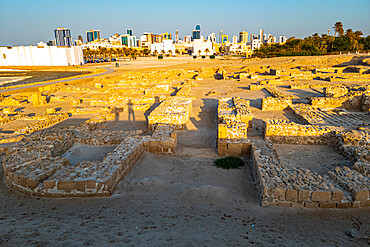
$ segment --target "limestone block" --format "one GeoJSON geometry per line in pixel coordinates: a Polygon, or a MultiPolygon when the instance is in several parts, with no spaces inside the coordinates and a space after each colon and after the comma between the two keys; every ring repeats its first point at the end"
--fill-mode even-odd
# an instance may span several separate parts
{"type": "Polygon", "coordinates": [[[316,190],[318,191],[314,191],[311,196],[311,200],[315,202],[329,202],[331,199],[331,192],[329,191],[324,191],[316,190]]]}
{"type": "Polygon", "coordinates": [[[287,189],[286,192],[286,201],[297,202],[298,198],[298,191],[296,190],[291,189],[287,189]]]}
{"type": "Polygon", "coordinates": [[[354,189],[352,192],[352,196],[355,201],[360,201],[367,200],[369,197],[369,192],[368,190],[364,190],[354,189]]]}

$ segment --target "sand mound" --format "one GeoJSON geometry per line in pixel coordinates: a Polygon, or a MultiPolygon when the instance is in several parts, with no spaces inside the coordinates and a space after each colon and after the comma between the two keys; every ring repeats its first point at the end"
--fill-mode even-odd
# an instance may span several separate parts
{"type": "Polygon", "coordinates": [[[228,199],[230,194],[229,190],[223,187],[210,185],[202,185],[198,186],[195,186],[190,188],[183,191],[181,195],[181,199],[188,201],[197,201],[197,202],[201,201],[205,202],[216,201],[224,201],[228,199]]]}
{"type": "Polygon", "coordinates": [[[117,194],[122,194],[125,192],[143,193],[157,191],[161,189],[165,186],[165,182],[161,179],[156,177],[145,177],[147,178],[142,178],[134,179],[130,181],[125,181],[120,183],[118,186],[117,191],[116,189],[117,194]]]}

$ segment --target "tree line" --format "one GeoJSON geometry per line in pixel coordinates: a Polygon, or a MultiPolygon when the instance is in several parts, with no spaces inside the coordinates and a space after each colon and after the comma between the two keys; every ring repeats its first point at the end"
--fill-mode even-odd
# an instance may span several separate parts
{"type": "Polygon", "coordinates": [[[138,50],[138,49],[122,47],[123,48],[114,48],[98,47],[97,49],[93,49],[87,48],[83,50],[83,53],[85,60],[89,60],[104,59],[110,58],[110,62],[114,56],[118,61],[120,57],[123,57],[124,59],[128,58],[134,60],[139,56],[147,56],[150,54],[150,50],[145,48],[145,49],[138,50]]]}
{"type": "Polygon", "coordinates": [[[255,56],[260,57],[292,56],[303,56],[331,54],[337,54],[343,52],[365,52],[370,51],[370,35],[366,37],[362,37],[363,33],[360,31],[353,31],[351,28],[344,31],[342,22],[336,22],[333,27],[334,31],[334,35],[332,36],[328,34],[320,34],[316,33],[303,39],[299,39],[294,37],[289,38],[284,44],[264,44],[257,50],[255,50],[255,56]]]}

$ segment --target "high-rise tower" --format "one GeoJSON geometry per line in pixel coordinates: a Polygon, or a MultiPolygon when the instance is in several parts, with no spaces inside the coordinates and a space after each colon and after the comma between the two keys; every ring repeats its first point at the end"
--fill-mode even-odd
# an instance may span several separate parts
{"type": "Polygon", "coordinates": [[[58,46],[70,46],[72,45],[72,41],[71,34],[69,29],[62,28],[58,27],[60,28],[54,30],[55,39],[57,47],[58,46]]]}

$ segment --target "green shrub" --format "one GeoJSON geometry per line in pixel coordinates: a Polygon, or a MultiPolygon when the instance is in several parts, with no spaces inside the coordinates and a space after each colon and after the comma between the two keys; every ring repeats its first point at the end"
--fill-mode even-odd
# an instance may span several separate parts
{"type": "Polygon", "coordinates": [[[158,59],[163,59],[163,57],[164,56],[160,55],[159,54],[158,59]]]}
{"type": "Polygon", "coordinates": [[[193,59],[196,59],[197,57],[198,56],[193,56],[193,59]]]}
{"type": "Polygon", "coordinates": [[[211,55],[210,58],[211,59],[215,59],[215,55],[211,55]]]}
{"type": "Polygon", "coordinates": [[[202,58],[203,59],[205,59],[207,57],[203,55],[202,58]]]}
{"type": "Polygon", "coordinates": [[[244,163],[242,159],[238,157],[230,156],[226,156],[228,157],[221,158],[214,161],[215,166],[219,168],[228,169],[226,170],[232,169],[236,169],[244,165],[244,163]]]}

